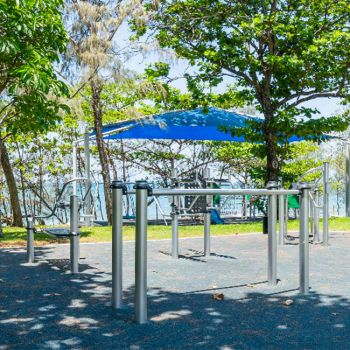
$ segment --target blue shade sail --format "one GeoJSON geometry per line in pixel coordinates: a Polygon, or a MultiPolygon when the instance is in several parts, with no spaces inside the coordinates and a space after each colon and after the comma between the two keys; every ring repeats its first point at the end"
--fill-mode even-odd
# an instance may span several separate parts
{"type": "MultiPolygon", "coordinates": [[[[108,140],[115,139],[167,139],[190,140],[211,140],[224,141],[245,142],[244,136],[234,136],[219,130],[219,127],[232,128],[230,129],[245,127],[248,120],[255,120],[263,122],[263,119],[248,116],[229,111],[214,108],[210,108],[206,113],[202,108],[193,110],[169,112],[148,117],[121,122],[104,126],[103,131],[104,139],[108,140]]],[[[295,136],[288,140],[291,142],[302,140],[301,138],[295,136]]],[[[95,133],[93,133],[89,136],[93,137],[95,133]]]]}

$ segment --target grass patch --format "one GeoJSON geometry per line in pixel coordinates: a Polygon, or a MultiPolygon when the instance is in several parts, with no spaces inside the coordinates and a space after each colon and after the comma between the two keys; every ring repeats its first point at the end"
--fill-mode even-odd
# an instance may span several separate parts
{"type": "MultiPolygon", "coordinates": [[[[220,236],[251,233],[262,233],[262,222],[257,223],[245,223],[222,225],[211,225],[211,232],[213,236],[220,236]]],[[[22,246],[26,245],[26,230],[21,228],[4,227],[4,237],[0,237],[0,247],[18,246],[22,246]]],[[[111,242],[111,227],[90,227],[81,229],[81,242],[111,242]]],[[[150,226],[148,228],[148,239],[167,239],[171,238],[171,226],[150,226]]],[[[199,237],[203,235],[203,224],[196,226],[179,226],[179,234],[180,238],[189,237],[199,237]]],[[[331,218],[329,222],[331,231],[343,231],[350,232],[350,218],[331,218]]],[[[37,233],[35,236],[35,245],[42,245],[54,243],[65,243],[69,240],[56,240],[43,233],[37,233]]],[[[123,237],[126,241],[135,239],[135,230],[134,226],[125,226],[123,230],[123,237]]],[[[288,226],[289,231],[297,231],[299,226],[299,220],[290,220],[288,226]]],[[[322,221],[319,228],[322,233],[322,221]]]]}

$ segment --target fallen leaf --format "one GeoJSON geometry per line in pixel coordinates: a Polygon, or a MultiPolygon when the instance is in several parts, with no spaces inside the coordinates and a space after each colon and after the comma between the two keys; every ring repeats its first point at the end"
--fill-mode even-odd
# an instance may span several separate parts
{"type": "Polygon", "coordinates": [[[247,284],[246,286],[249,288],[253,288],[256,287],[252,284],[247,284]]]}
{"type": "Polygon", "coordinates": [[[219,301],[225,300],[224,299],[224,294],[222,293],[217,293],[213,294],[213,299],[219,301]]]}
{"type": "Polygon", "coordinates": [[[288,299],[284,301],[283,304],[283,305],[288,306],[292,305],[293,304],[293,300],[292,299],[288,299]]]}

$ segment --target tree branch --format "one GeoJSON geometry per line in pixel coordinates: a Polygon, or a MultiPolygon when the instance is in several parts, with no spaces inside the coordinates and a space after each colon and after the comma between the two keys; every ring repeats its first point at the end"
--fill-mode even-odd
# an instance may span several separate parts
{"type": "Polygon", "coordinates": [[[314,99],[321,98],[342,98],[349,97],[350,95],[342,94],[338,92],[325,92],[323,93],[315,93],[303,98],[301,98],[296,101],[288,106],[287,108],[292,108],[297,106],[303,103],[314,99]]]}

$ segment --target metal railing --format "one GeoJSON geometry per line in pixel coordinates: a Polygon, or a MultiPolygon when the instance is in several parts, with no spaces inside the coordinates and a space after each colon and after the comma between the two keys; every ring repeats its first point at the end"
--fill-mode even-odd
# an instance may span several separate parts
{"type": "MultiPolygon", "coordinates": [[[[297,190],[291,190],[277,189],[277,183],[269,183],[269,188],[263,189],[156,189],[152,190],[146,181],[138,181],[135,186],[136,200],[136,216],[135,269],[135,321],[140,324],[147,322],[147,206],[148,196],[172,196],[174,207],[172,213],[172,254],[173,258],[178,258],[178,215],[176,206],[179,196],[192,195],[207,196],[207,211],[204,222],[204,252],[206,256],[210,255],[210,211],[213,195],[253,195],[268,196],[268,240],[267,259],[268,267],[267,272],[269,285],[277,285],[277,196],[292,195],[299,195],[301,208],[300,226],[299,261],[300,293],[307,294],[309,289],[309,214],[310,188],[308,184],[301,184],[297,190]]],[[[126,189],[122,182],[114,181],[112,185],[113,209],[112,248],[112,304],[114,308],[122,308],[122,196],[126,193],[126,189]]]]}

